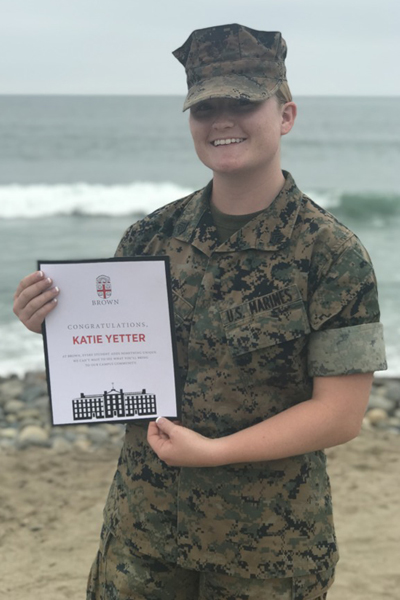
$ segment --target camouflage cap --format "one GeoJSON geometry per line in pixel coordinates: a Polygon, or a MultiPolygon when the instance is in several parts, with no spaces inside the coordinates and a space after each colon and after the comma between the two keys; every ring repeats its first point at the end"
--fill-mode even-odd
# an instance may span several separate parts
{"type": "Polygon", "coordinates": [[[174,51],[173,55],[185,66],[187,77],[188,93],[182,110],[186,110],[198,102],[212,98],[247,99],[251,101],[260,101],[271,97],[280,89],[289,102],[291,98],[286,79],[285,59],[287,52],[287,46],[280,32],[271,32],[259,31],[237,24],[231,24],[195,30],[181,47],[174,51]]]}

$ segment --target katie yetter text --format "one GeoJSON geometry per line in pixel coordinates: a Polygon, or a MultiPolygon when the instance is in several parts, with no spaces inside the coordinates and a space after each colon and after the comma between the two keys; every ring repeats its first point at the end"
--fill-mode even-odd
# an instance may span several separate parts
{"type": "Polygon", "coordinates": [[[122,334],[112,334],[84,335],[78,335],[72,337],[73,345],[92,344],[101,344],[105,343],[112,344],[128,342],[132,343],[145,342],[145,334],[139,333],[134,334],[128,333],[124,333],[122,334]]]}

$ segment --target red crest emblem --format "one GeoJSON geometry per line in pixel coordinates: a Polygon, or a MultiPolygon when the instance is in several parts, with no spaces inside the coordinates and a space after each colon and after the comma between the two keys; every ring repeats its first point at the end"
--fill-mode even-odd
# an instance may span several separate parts
{"type": "Polygon", "coordinates": [[[96,283],[97,295],[102,298],[105,299],[110,297],[112,293],[112,289],[110,277],[109,277],[105,275],[101,275],[96,278],[96,283]]]}

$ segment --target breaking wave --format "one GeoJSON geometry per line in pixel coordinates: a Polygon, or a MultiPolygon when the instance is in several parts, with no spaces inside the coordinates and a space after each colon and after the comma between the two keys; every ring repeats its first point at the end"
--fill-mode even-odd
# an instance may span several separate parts
{"type": "MultiPolygon", "coordinates": [[[[21,218],[32,219],[59,215],[82,216],[104,216],[145,215],[168,203],[185,196],[194,190],[172,183],[135,182],[130,184],[110,185],[78,183],[74,184],[38,185],[0,185],[0,218],[5,219],[21,218]]],[[[309,191],[309,196],[319,204],[332,212],[341,219],[354,219],[366,221],[386,221],[400,216],[400,194],[374,193],[365,192],[353,193],[326,191],[309,191]]]]}
{"type": "Polygon", "coordinates": [[[60,215],[83,216],[104,216],[145,215],[170,202],[189,194],[192,190],[168,182],[158,184],[143,182],[138,182],[126,185],[109,185],[78,183],[74,184],[38,185],[19,185],[15,184],[0,186],[0,218],[39,218],[60,215]]]}

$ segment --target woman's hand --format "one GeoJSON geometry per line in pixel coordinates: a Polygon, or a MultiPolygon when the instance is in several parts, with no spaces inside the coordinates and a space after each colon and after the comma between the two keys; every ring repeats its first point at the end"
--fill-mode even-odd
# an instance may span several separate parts
{"type": "Polygon", "coordinates": [[[214,440],[206,437],[171,421],[165,418],[158,418],[156,422],[149,423],[147,438],[148,442],[159,458],[169,466],[184,467],[206,467],[218,465],[217,452],[218,439],[214,440]]]}
{"type": "Polygon", "coordinates": [[[14,300],[13,311],[23,324],[30,330],[37,333],[41,333],[41,327],[45,317],[57,306],[57,296],[60,290],[56,287],[52,287],[53,281],[49,278],[45,278],[43,272],[38,271],[29,275],[21,280],[14,295],[14,300]]]}

